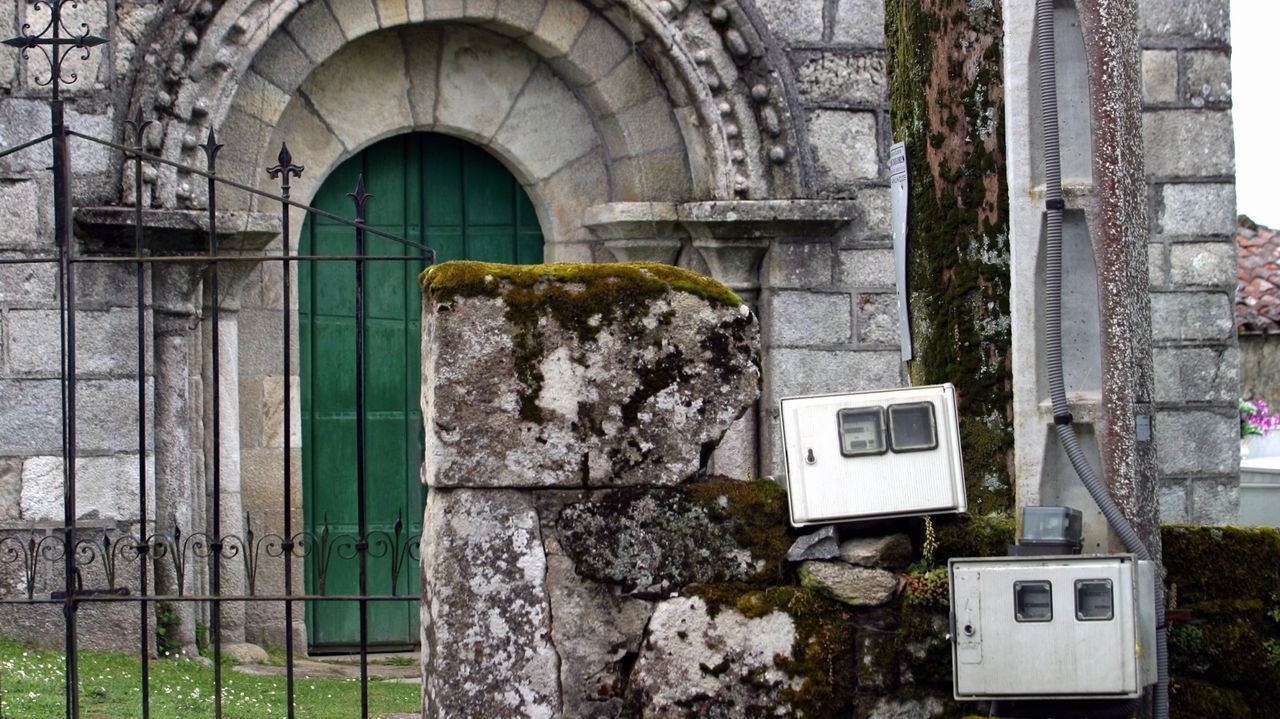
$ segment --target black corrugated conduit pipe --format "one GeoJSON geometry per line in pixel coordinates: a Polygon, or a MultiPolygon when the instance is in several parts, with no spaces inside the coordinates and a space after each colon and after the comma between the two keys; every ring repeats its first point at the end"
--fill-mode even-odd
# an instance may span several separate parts
{"type": "MultiPolygon", "coordinates": [[[[1043,133],[1046,221],[1045,321],[1047,372],[1056,432],[1063,449],[1082,482],[1128,550],[1142,560],[1152,561],[1152,555],[1093,470],[1079,445],[1067,403],[1064,384],[1061,339],[1062,231],[1064,203],[1061,186],[1061,172],[1056,87],[1054,29],[1054,0],[1037,0],[1035,33],[1037,52],[1043,133]]],[[[1154,715],[1156,719],[1168,719],[1168,655],[1163,583],[1157,571],[1154,590],[1157,646],[1157,683],[1154,698],[1154,715]]]]}

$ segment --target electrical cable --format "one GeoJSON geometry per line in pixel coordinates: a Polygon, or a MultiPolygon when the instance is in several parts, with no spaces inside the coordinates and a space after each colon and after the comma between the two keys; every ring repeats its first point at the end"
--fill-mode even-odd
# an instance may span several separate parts
{"type": "MultiPolygon", "coordinates": [[[[1056,432],[1062,447],[1083,484],[1127,549],[1141,560],[1152,561],[1151,553],[1110,495],[1087,461],[1072,424],[1065,393],[1061,336],[1062,230],[1064,201],[1062,196],[1055,65],[1054,26],[1054,0],[1037,0],[1035,27],[1043,128],[1046,222],[1045,305],[1046,331],[1046,364],[1056,432]]],[[[1157,575],[1154,585],[1157,650],[1157,683],[1154,698],[1154,715],[1156,719],[1167,719],[1169,678],[1166,621],[1165,617],[1163,583],[1157,575]]]]}

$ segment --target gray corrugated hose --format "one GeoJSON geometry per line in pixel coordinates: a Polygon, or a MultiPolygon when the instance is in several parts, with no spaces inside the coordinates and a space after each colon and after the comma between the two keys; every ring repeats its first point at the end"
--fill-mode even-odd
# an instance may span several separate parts
{"type": "MultiPolygon", "coordinates": [[[[1094,472],[1079,445],[1074,428],[1070,422],[1064,384],[1061,336],[1062,232],[1063,212],[1056,90],[1054,28],[1054,0],[1037,0],[1036,21],[1036,36],[1043,131],[1047,225],[1045,278],[1046,358],[1049,387],[1058,438],[1076,473],[1128,550],[1142,560],[1152,560],[1150,552],[1094,472]]],[[[1157,638],[1157,685],[1154,698],[1154,716],[1158,719],[1168,719],[1168,662],[1163,589],[1161,578],[1157,576],[1155,587],[1157,638]]]]}

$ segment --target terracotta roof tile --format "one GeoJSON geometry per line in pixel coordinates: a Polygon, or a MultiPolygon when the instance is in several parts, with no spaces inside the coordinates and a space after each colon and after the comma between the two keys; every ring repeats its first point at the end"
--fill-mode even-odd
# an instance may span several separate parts
{"type": "Polygon", "coordinates": [[[1237,331],[1251,333],[1280,334],[1280,231],[1255,225],[1242,216],[1237,232],[1236,240],[1238,249],[1238,278],[1235,307],[1237,331]]]}

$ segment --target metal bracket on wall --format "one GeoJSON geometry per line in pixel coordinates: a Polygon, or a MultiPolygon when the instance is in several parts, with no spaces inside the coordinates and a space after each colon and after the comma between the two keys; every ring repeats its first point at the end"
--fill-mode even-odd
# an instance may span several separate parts
{"type": "Polygon", "coordinates": [[[907,233],[908,179],[906,146],[903,141],[891,145],[889,158],[891,178],[891,218],[899,318],[901,358],[905,362],[913,359],[913,354],[909,322],[907,284],[907,233]]]}

